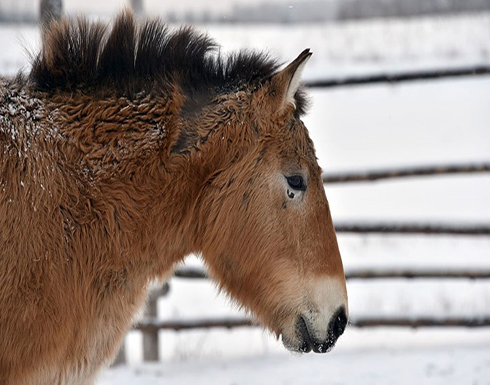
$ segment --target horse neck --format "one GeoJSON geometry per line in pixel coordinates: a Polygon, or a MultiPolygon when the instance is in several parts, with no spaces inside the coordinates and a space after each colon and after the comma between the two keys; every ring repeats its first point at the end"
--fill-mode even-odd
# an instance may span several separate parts
{"type": "Polygon", "coordinates": [[[101,211],[106,213],[109,223],[115,217],[127,227],[120,230],[118,222],[113,224],[115,231],[125,231],[129,243],[151,244],[156,256],[167,255],[166,260],[172,263],[189,253],[196,250],[195,237],[198,225],[196,212],[200,194],[213,175],[230,165],[236,157],[248,150],[240,144],[253,142],[246,136],[253,130],[246,130],[237,100],[240,95],[231,97],[195,119],[184,119],[181,115],[181,100],[174,97],[156,96],[144,96],[139,100],[111,97],[95,100],[89,96],[59,100],[56,107],[63,115],[65,136],[76,138],[75,150],[71,153],[72,162],[85,165],[94,176],[96,192],[104,197],[101,211]],[[179,139],[187,136],[186,145],[176,152],[179,139]]]}
{"type": "Polygon", "coordinates": [[[59,146],[63,155],[61,162],[66,164],[67,170],[74,170],[84,188],[74,184],[71,195],[76,198],[73,203],[67,202],[66,207],[73,207],[82,222],[88,223],[94,215],[108,233],[117,235],[114,240],[127,246],[128,250],[145,250],[146,254],[161,254],[165,251],[172,259],[188,252],[188,247],[179,247],[183,242],[176,239],[186,237],[186,228],[180,218],[185,217],[187,208],[184,194],[178,191],[184,189],[182,172],[177,169],[170,171],[165,158],[176,130],[176,118],[175,105],[164,96],[144,96],[133,99],[112,96],[98,97],[86,94],[68,95],[61,93],[45,99],[46,110],[50,114],[49,120],[55,122],[61,138],[59,146]],[[170,248],[168,240],[173,238],[175,243],[170,248]]]}

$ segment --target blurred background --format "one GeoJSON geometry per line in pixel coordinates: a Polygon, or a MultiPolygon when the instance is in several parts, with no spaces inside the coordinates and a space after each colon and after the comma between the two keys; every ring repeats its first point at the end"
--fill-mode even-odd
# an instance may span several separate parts
{"type": "Polygon", "coordinates": [[[338,237],[347,276],[351,325],[329,355],[296,356],[286,352],[280,343],[260,328],[248,326],[248,314],[238,310],[223,293],[218,293],[213,283],[201,277],[206,273],[198,256],[190,256],[170,281],[156,284],[147,308],[142,310],[114,365],[103,373],[96,384],[297,384],[490,384],[490,0],[200,0],[161,1],[157,0],[0,0],[0,75],[9,76],[29,69],[29,53],[39,50],[39,21],[50,16],[82,14],[109,21],[119,10],[130,6],[139,17],[163,17],[173,27],[189,23],[213,37],[226,52],[244,48],[268,51],[286,64],[308,46],[314,53],[303,74],[313,104],[304,120],[314,140],[338,237]]]}

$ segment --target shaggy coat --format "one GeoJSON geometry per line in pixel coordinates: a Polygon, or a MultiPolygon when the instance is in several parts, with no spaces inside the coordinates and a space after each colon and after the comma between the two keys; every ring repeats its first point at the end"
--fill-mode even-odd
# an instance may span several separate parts
{"type": "Polygon", "coordinates": [[[305,110],[305,97],[296,84],[295,72],[311,56],[307,50],[281,73],[277,63],[263,54],[243,52],[224,58],[215,52],[214,42],[186,27],[172,33],[158,21],[147,21],[138,27],[130,14],[121,14],[111,28],[84,20],[55,22],[45,31],[42,50],[34,59],[30,75],[0,81],[0,384],[91,384],[100,368],[112,361],[134,315],[145,301],[148,281],[171,273],[173,265],[190,253],[200,253],[220,286],[278,336],[282,335],[289,349],[301,351],[301,341],[294,321],[306,306],[316,312],[308,284],[318,277],[336,277],[340,283],[339,302],[346,312],[345,284],[340,256],[311,140],[300,118],[305,110]],[[300,173],[305,185],[287,186],[285,177],[300,173]]]}

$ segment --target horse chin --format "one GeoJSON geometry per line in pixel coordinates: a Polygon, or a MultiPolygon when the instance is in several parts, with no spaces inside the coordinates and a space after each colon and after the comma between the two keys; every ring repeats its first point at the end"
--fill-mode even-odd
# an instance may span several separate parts
{"type": "Polygon", "coordinates": [[[290,338],[283,334],[281,335],[283,346],[292,353],[296,353],[300,354],[313,352],[316,353],[325,353],[330,352],[333,348],[336,341],[326,341],[322,343],[317,343],[312,340],[308,335],[303,338],[293,337],[295,338],[290,338]]]}

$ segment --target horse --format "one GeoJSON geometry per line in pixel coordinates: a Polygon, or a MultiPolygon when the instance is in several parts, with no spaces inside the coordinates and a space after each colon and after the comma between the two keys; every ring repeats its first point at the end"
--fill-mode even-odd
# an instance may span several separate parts
{"type": "Polygon", "coordinates": [[[328,352],[344,331],[349,315],[343,266],[314,148],[301,117],[306,113],[309,98],[300,83],[302,70],[312,53],[307,49],[285,67],[267,54],[243,50],[225,56],[211,38],[189,27],[171,30],[160,19],[137,20],[128,12],[121,12],[110,25],[79,18],[54,21],[44,30],[41,51],[33,57],[31,71],[0,80],[0,384],[92,384],[101,368],[112,362],[136,312],[144,305],[149,282],[169,276],[175,264],[191,253],[200,255],[216,284],[293,352],[328,352]]]}

